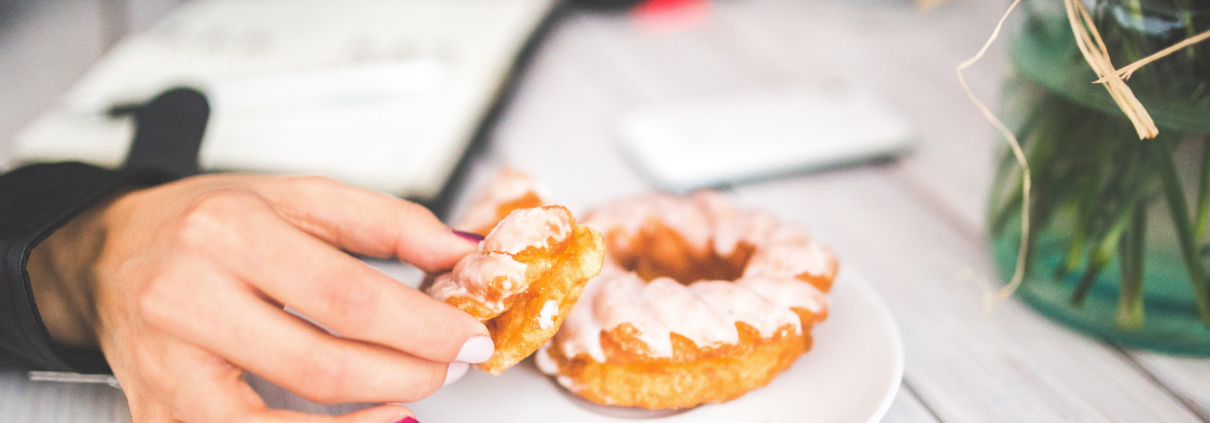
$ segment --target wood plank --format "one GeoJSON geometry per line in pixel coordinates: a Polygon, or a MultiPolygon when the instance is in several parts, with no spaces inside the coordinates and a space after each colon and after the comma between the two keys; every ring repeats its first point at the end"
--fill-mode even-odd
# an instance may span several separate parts
{"type": "MultiPolygon", "coordinates": [[[[777,58],[764,60],[765,66],[785,67],[784,72],[845,78],[871,85],[890,100],[917,125],[919,146],[904,162],[907,173],[951,197],[951,212],[976,221],[982,219],[987,185],[991,182],[992,153],[1001,147],[990,126],[971,104],[956,81],[955,66],[978,51],[1003,11],[1001,3],[964,0],[952,0],[933,10],[922,11],[907,3],[758,0],[748,4],[728,4],[720,19],[748,43],[736,43],[735,50],[764,50],[777,58]]],[[[965,72],[975,94],[993,107],[997,104],[1000,76],[1006,66],[1002,39],[977,66],[965,72]]]]}
{"type": "MultiPolygon", "coordinates": [[[[979,36],[955,36],[953,27],[970,28],[971,6],[944,12],[922,12],[906,7],[877,7],[820,1],[784,2],[770,0],[739,3],[716,3],[712,19],[672,34],[640,32],[625,16],[592,15],[582,18],[573,33],[583,26],[596,39],[595,47],[568,51],[593,69],[593,76],[609,88],[621,109],[654,102],[716,95],[760,87],[771,88],[813,83],[839,76],[873,86],[919,125],[921,145],[906,162],[909,171],[933,185],[957,193],[951,197],[970,199],[954,205],[956,212],[974,220],[981,217],[993,152],[998,147],[987,124],[969,103],[954,78],[954,65],[979,48],[979,36]]],[[[995,104],[1003,53],[997,48],[970,75],[972,86],[985,101],[995,104]]],[[[993,23],[1000,13],[984,5],[980,9],[993,23]]],[[[982,3],[955,1],[967,5],[982,3]]]]}
{"type": "Polygon", "coordinates": [[[1128,355],[1153,374],[1162,383],[1191,408],[1205,421],[1210,421],[1210,359],[1195,357],[1183,357],[1166,355],[1144,351],[1126,351],[1128,355]]]}
{"type": "Polygon", "coordinates": [[[858,271],[880,291],[898,320],[905,338],[907,365],[905,377],[920,397],[943,421],[1199,421],[1197,417],[1112,349],[1047,320],[1015,300],[999,304],[991,316],[983,315],[982,296],[994,272],[981,243],[971,239],[902,190],[889,171],[856,170],[736,188],[736,196],[747,205],[773,210],[787,219],[804,223],[839,253],[844,271],[858,271]],[[975,280],[954,275],[965,268],[975,280]]]}
{"type": "Polygon", "coordinates": [[[905,387],[901,387],[895,399],[884,418],[880,421],[883,423],[938,423],[940,422],[922,402],[916,397],[914,393],[905,387]]]}
{"type": "Polygon", "coordinates": [[[15,423],[70,422],[122,423],[131,421],[125,397],[122,391],[103,384],[83,384],[28,381],[27,372],[6,371],[0,373],[0,421],[15,423]]]}
{"type": "Polygon", "coordinates": [[[640,89],[629,83],[623,66],[602,58],[610,54],[597,38],[596,16],[575,15],[558,27],[528,71],[525,80],[494,131],[491,149],[495,163],[507,163],[529,172],[549,186],[557,201],[578,212],[605,199],[637,194],[651,189],[650,185],[630,169],[628,159],[613,145],[614,121],[619,112],[644,100],[640,89]]]}

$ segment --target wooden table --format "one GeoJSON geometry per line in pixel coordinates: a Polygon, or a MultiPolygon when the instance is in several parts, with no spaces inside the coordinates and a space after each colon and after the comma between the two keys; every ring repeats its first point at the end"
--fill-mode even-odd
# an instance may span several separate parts
{"type": "MultiPolygon", "coordinates": [[[[503,162],[528,170],[549,184],[562,202],[580,211],[605,200],[652,190],[614,146],[614,121],[619,112],[642,104],[812,83],[841,76],[872,85],[911,117],[921,134],[917,150],[896,162],[799,175],[732,187],[728,190],[743,205],[765,208],[807,227],[836,250],[844,265],[872,282],[899,321],[906,348],[906,375],[885,422],[1210,421],[1210,361],[1133,351],[1071,331],[1044,318],[1014,299],[1003,303],[984,315],[981,296],[999,283],[986,251],[982,220],[994,155],[1001,141],[965,97],[954,77],[954,66],[978,50],[1003,10],[1004,2],[953,0],[929,11],[903,0],[718,0],[707,20],[676,32],[644,32],[625,16],[578,11],[559,24],[544,44],[494,132],[491,144],[475,163],[467,191],[482,183],[503,162]]],[[[108,386],[31,383],[21,373],[0,374],[0,422],[125,421],[130,418],[121,392],[108,386]]],[[[967,74],[973,88],[988,104],[995,104],[1005,59],[1002,44],[967,74]]],[[[260,381],[253,381],[271,405],[336,413],[351,407],[313,405],[260,381]]],[[[376,264],[399,278],[416,278],[416,270],[386,263],[376,264]]]]}

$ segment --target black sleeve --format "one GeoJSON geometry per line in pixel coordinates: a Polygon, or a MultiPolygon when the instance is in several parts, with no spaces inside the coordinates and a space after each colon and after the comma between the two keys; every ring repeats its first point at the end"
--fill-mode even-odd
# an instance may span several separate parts
{"type": "Polygon", "coordinates": [[[123,170],[110,170],[75,162],[31,165],[0,175],[0,368],[13,368],[91,373],[112,373],[99,350],[74,350],[57,346],[52,342],[38,311],[25,268],[32,249],[82,211],[121,188],[155,185],[198,173],[197,153],[209,118],[209,106],[203,94],[189,88],[176,88],[165,91],[147,103],[130,109],[136,124],[136,131],[123,170]]]}
{"type": "Polygon", "coordinates": [[[26,166],[0,176],[0,255],[0,326],[0,367],[95,373],[107,373],[109,369],[99,351],[82,351],[59,348],[52,343],[38,312],[25,267],[31,251],[40,242],[83,210],[115,191],[126,186],[158,184],[173,179],[167,173],[153,170],[109,170],[74,162],[26,166]]]}

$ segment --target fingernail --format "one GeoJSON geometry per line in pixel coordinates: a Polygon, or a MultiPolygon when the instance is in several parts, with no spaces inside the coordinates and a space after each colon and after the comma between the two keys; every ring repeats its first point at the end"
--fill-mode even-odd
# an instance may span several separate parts
{"type": "Polygon", "coordinates": [[[465,363],[481,363],[488,360],[494,352],[494,342],[487,336],[478,335],[468,339],[461,348],[454,361],[465,363]]]}
{"type": "Polygon", "coordinates": [[[409,416],[393,423],[419,423],[417,419],[413,417],[409,416]]]}
{"type": "Polygon", "coordinates": [[[476,243],[480,242],[484,240],[484,236],[474,233],[456,230],[453,230],[453,233],[458,236],[471,242],[476,243]]]}
{"type": "Polygon", "coordinates": [[[465,363],[455,362],[449,364],[446,378],[443,384],[443,387],[455,382],[464,376],[467,372],[469,368],[469,364],[465,363]]]}

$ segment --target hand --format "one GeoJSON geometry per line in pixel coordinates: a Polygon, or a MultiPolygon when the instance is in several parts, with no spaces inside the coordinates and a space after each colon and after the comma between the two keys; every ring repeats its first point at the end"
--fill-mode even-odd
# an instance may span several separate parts
{"type": "Polygon", "coordinates": [[[329,421],[393,423],[413,415],[403,406],[385,405],[334,418],[270,409],[241,378],[245,369],[315,402],[412,402],[423,398],[466,371],[466,363],[486,360],[493,350],[485,326],[469,315],[391,279],[340,250],[378,257],[397,257],[427,271],[447,269],[476,246],[454,234],[423,207],[385,195],[342,185],[327,179],[210,175],[127,193],[74,219],[34,249],[28,268],[40,312],[55,341],[71,347],[100,346],[126,393],[134,422],[329,421]],[[339,334],[334,336],[282,310],[287,305],[339,334]]]}

